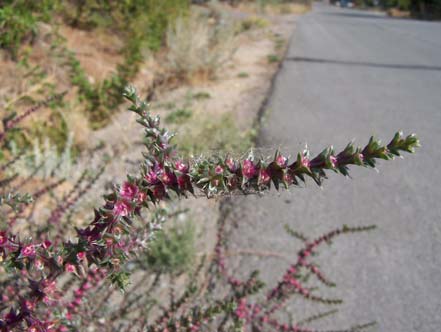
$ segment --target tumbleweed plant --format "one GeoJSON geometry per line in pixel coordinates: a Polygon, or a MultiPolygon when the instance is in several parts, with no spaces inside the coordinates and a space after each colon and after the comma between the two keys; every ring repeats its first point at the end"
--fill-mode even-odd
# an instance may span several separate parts
{"type": "MultiPolygon", "coordinates": [[[[40,187],[34,187],[31,194],[20,193],[22,180],[6,170],[13,169],[18,157],[3,161],[1,167],[0,282],[1,288],[0,331],[58,331],[292,331],[303,332],[316,330],[307,327],[309,322],[329,315],[333,310],[295,322],[285,320],[279,313],[291,299],[301,299],[337,307],[341,300],[323,297],[318,286],[331,287],[335,286],[313,260],[320,248],[342,235],[370,230],[375,226],[359,227],[343,226],[311,240],[292,228],[286,231],[302,242],[302,247],[281,277],[266,289],[255,270],[244,280],[230,273],[227,262],[225,222],[218,222],[217,239],[213,255],[190,263],[188,278],[182,279],[180,274],[154,265],[162,257],[168,257],[170,267],[176,263],[169,257],[181,246],[166,240],[180,241],[188,247],[188,236],[167,235],[163,224],[169,219],[175,218],[182,212],[167,208],[165,203],[191,196],[211,198],[222,196],[245,195],[295,187],[309,178],[320,186],[329,171],[347,176],[350,165],[374,168],[378,159],[390,160],[404,152],[412,153],[419,143],[415,135],[404,136],[398,132],[386,146],[372,137],[363,148],[349,144],[339,153],[330,146],[314,157],[306,149],[291,160],[277,150],[272,157],[259,157],[251,154],[241,159],[219,155],[182,159],[173,144],[173,134],[161,125],[159,117],[150,114],[148,104],[139,98],[134,88],[127,87],[123,96],[131,103],[129,110],[137,114],[137,121],[144,129],[145,152],[137,173],[128,175],[126,181],[113,187],[104,197],[104,203],[93,211],[93,217],[86,225],[68,229],[75,221],[70,209],[92,186],[102,170],[94,177],[88,177],[86,172],[53,203],[46,208],[51,211],[47,220],[35,220],[35,210],[45,195],[55,196],[64,179],[49,179],[40,187]],[[139,275],[139,270],[155,267],[149,277],[139,275]],[[162,241],[160,246],[155,245],[155,241],[162,241]],[[115,289],[126,290],[119,294],[115,289]],[[21,232],[24,224],[27,231],[21,232]],[[148,257],[159,253],[156,258],[148,257]]],[[[4,121],[4,131],[0,133],[1,144],[26,116],[39,110],[35,109],[4,121]]],[[[373,323],[363,323],[338,331],[358,331],[370,327],[373,323]]]]}

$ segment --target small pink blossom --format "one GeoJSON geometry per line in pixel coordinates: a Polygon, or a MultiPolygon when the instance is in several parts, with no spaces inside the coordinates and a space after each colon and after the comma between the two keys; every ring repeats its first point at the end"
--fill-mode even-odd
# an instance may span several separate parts
{"type": "Polygon", "coordinates": [[[237,170],[238,169],[237,164],[233,159],[233,158],[230,157],[225,160],[225,164],[226,164],[230,172],[235,173],[237,170]]]}
{"type": "Polygon", "coordinates": [[[171,172],[164,172],[164,173],[161,178],[162,183],[167,186],[168,186],[172,185],[176,183],[176,176],[171,172]]]}
{"type": "Polygon", "coordinates": [[[310,161],[307,157],[303,156],[302,155],[301,162],[301,166],[308,168],[310,167],[310,161]]]}
{"type": "Polygon", "coordinates": [[[261,184],[267,184],[269,183],[271,179],[270,172],[266,169],[261,168],[259,174],[259,180],[261,184]]]}
{"type": "Polygon", "coordinates": [[[122,200],[116,202],[113,209],[113,213],[117,216],[125,216],[129,215],[131,211],[131,207],[129,202],[122,200]]]}
{"type": "Polygon", "coordinates": [[[44,249],[48,249],[52,244],[52,242],[48,240],[46,240],[41,243],[43,244],[41,244],[44,249]]]}
{"type": "Polygon", "coordinates": [[[77,260],[79,261],[83,261],[86,257],[86,253],[84,252],[78,252],[76,256],[77,260]]]}
{"type": "Polygon", "coordinates": [[[141,191],[139,191],[136,197],[136,202],[140,204],[141,203],[143,203],[147,198],[147,194],[145,192],[141,191]]]}
{"type": "Polygon", "coordinates": [[[337,165],[338,161],[336,157],[332,155],[329,158],[332,168],[335,168],[337,165]]]}
{"type": "Polygon", "coordinates": [[[31,311],[35,310],[36,304],[36,303],[29,300],[25,300],[23,304],[24,308],[30,311],[31,311]]]}
{"type": "Polygon", "coordinates": [[[285,168],[287,164],[288,160],[287,158],[280,154],[276,157],[276,161],[275,159],[277,165],[282,168],[285,168]]]}
{"type": "Polygon", "coordinates": [[[253,162],[252,161],[247,159],[243,163],[242,171],[244,176],[248,179],[249,179],[253,178],[256,174],[257,171],[255,166],[253,162]]]}
{"type": "Polygon", "coordinates": [[[237,317],[240,319],[246,319],[248,316],[248,311],[246,298],[241,298],[239,301],[238,305],[235,312],[237,317]]]}
{"type": "Polygon", "coordinates": [[[223,174],[224,170],[222,166],[218,165],[215,167],[215,172],[218,176],[219,175],[223,174]]]}
{"type": "Polygon", "coordinates": [[[42,282],[42,288],[43,288],[45,293],[48,294],[53,294],[57,290],[56,286],[56,282],[52,280],[47,280],[47,279],[42,282]]]}
{"type": "Polygon", "coordinates": [[[82,287],[84,290],[88,290],[93,287],[92,286],[89,282],[88,282],[85,282],[82,286],[82,287]]]}
{"type": "Polygon", "coordinates": [[[59,265],[62,265],[63,263],[63,257],[61,256],[57,256],[56,260],[59,265]]]}
{"type": "Polygon", "coordinates": [[[33,244],[29,244],[29,245],[24,246],[21,251],[21,255],[24,257],[34,257],[36,253],[35,246],[33,244]]]}
{"type": "Polygon", "coordinates": [[[124,182],[120,190],[120,195],[124,198],[129,200],[133,200],[139,191],[137,186],[135,184],[128,182],[124,182]]]}
{"type": "Polygon", "coordinates": [[[0,231],[0,246],[2,246],[7,243],[8,239],[7,237],[7,233],[4,231],[0,231]]]}
{"type": "Polygon", "coordinates": [[[73,264],[69,263],[68,262],[65,266],[65,271],[71,273],[76,272],[76,268],[73,264]]]}
{"type": "Polygon", "coordinates": [[[233,190],[237,188],[238,184],[238,180],[236,176],[234,176],[228,179],[228,186],[230,190],[233,190]]]}
{"type": "Polygon", "coordinates": [[[176,162],[175,165],[176,170],[177,170],[182,173],[187,173],[189,168],[187,167],[189,166],[182,161],[180,160],[176,162]]]}
{"type": "Polygon", "coordinates": [[[44,268],[44,264],[42,260],[40,259],[36,259],[34,263],[35,268],[38,270],[43,270],[44,268]]]}
{"type": "Polygon", "coordinates": [[[146,178],[147,183],[153,185],[153,184],[157,184],[159,181],[158,177],[156,172],[152,171],[149,171],[145,176],[145,180],[146,178]]]}
{"type": "Polygon", "coordinates": [[[182,175],[177,178],[178,187],[183,190],[187,190],[190,186],[190,177],[186,174],[182,175]]]}
{"type": "Polygon", "coordinates": [[[283,176],[284,183],[285,181],[288,185],[293,183],[293,179],[294,180],[292,175],[289,173],[285,173],[283,176]]]}
{"type": "Polygon", "coordinates": [[[153,193],[154,197],[158,199],[158,200],[162,199],[165,195],[165,189],[163,185],[161,184],[154,186],[153,193]]]}

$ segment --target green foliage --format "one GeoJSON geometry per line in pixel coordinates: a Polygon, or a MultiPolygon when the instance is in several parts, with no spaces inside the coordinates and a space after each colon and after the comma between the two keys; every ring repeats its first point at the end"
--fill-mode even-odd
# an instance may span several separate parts
{"type": "Polygon", "coordinates": [[[197,100],[211,99],[211,95],[207,92],[201,91],[202,92],[198,92],[194,94],[193,95],[192,97],[197,100]]]}
{"type": "Polygon", "coordinates": [[[205,115],[199,115],[194,117],[194,121],[189,122],[184,126],[179,127],[179,135],[180,139],[177,141],[178,149],[184,154],[196,154],[206,153],[212,150],[220,153],[224,152],[237,153],[242,153],[250,149],[253,145],[253,141],[255,134],[255,130],[243,131],[239,130],[238,126],[232,114],[227,113],[221,116],[216,117],[205,115]]]}
{"type": "Polygon", "coordinates": [[[154,240],[146,259],[147,267],[156,271],[154,272],[179,274],[184,272],[190,268],[195,258],[195,228],[191,222],[187,222],[183,224],[177,223],[165,232],[159,232],[155,241],[154,240]]]}
{"type": "MultiPolygon", "coordinates": [[[[60,14],[68,24],[82,29],[104,28],[119,35],[125,40],[125,44],[121,51],[124,59],[116,68],[116,72],[101,82],[91,83],[76,56],[64,46],[62,54],[69,69],[71,84],[78,87],[80,100],[86,101],[86,112],[93,128],[98,128],[107,124],[111,116],[123,100],[121,93],[130,80],[134,79],[139,70],[139,66],[143,58],[143,49],[158,50],[163,44],[168,25],[179,16],[187,15],[190,7],[190,0],[127,0],[121,1],[99,0],[72,0],[61,3],[57,0],[45,0],[36,2],[23,0],[15,1],[0,1],[0,48],[6,49],[14,58],[18,59],[18,50],[24,41],[36,35],[39,21],[51,22],[52,17],[60,14]]],[[[63,38],[58,36],[56,48],[64,43],[63,38]]]]}
{"type": "Polygon", "coordinates": [[[269,21],[263,18],[255,16],[253,16],[243,20],[240,24],[239,31],[242,32],[249,31],[249,30],[266,28],[269,24],[269,21]]]}
{"type": "Polygon", "coordinates": [[[270,55],[268,55],[267,58],[268,62],[271,63],[276,63],[280,61],[280,59],[278,55],[272,54],[270,55]]]}
{"type": "Polygon", "coordinates": [[[30,204],[33,200],[32,196],[29,194],[9,193],[5,193],[7,194],[0,194],[0,206],[5,204],[6,205],[10,206],[14,211],[18,211],[21,206],[25,204],[30,204]]]}
{"type": "Polygon", "coordinates": [[[138,13],[138,18],[134,24],[134,29],[140,33],[141,37],[148,48],[155,51],[159,49],[163,44],[166,31],[170,23],[175,21],[177,17],[187,14],[189,9],[190,1],[188,0],[132,0],[133,5],[138,13]]]}
{"type": "Polygon", "coordinates": [[[117,33],[122,33],[131,38],[135,37],[140,39],[144,46],[152,50],[158,50],[162,45],[166,30],[170,22],[188,11],[190,4],[190,0],[126,0],[122,1],[100,0],[88,0],[78,1],[72,0],[64,10],[64,14],[73,26],[89,29],[99,27],[111,28],[115,29],[117,33]]]}
{"type": "Polygon", "coordinates": [[[193,110],[183,108],[172,112],[165,117],[165,121],[168,123],[182,124],[190,118],[191,118],[193,114],[193,110]]]}
{"type": "Polygon", "coordinates": [[[46,22],[50,21],[52,17],[51,13],[58,6],[58,1],[56,0],[29,1],[23,0],[14,1],[10,0],[0,1],[0,49],[6,49],[14,59],[17,59],[19,47],[26,38],[32,39],[37,34],[37,23],[40,21],[46,22]]]}

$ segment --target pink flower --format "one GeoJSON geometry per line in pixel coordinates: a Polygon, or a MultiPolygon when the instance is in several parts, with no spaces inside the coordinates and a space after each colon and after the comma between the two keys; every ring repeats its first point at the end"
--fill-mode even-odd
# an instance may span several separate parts
{"type": "Polygon", "coordinates": [[[42,260],[40,259],[36,259],[34,263],[36,269],[39,270],[43,270],[44,268],[44,264],[42,260]]]}
{"type": "Polygon", "coordinates": [[[182,190],[187,190],[190,186],[190,177],[187,175],[186,174],[179,176],[177,179],[178,187],[182,190]]]}
{"type": "Polygon", "coordinates": [[[306,157],[302,156],[301,161],[301,166],[308,168],[310,167],[310,160],[306,157]]]}
{"type": "Polygon", "coordinates": [[[228,179],[228,186],[230,190],[236,189],[238,185],[238,181],[237,176],[234,176],[228,179]]]}
{"type": "Polygon", "coordinates": [[[51,241],[47,240],[45,240],[44,242],[43,240],[42,246],[44,249],[48,249],[52,244],[51,241]]]}
{"type": "Polygon", "coordinates": [[[158,200],[162,199],[165,195],[165,189],[163,185],[161,183],[160,185],[156,185],[153,190],[153,193],[154,197],[158,199],[158,200]]]}
{"type": "Polygon", "coordinates": [[[176,177],[174,173],[170,172],[164,172],[164,173],[161,178],[162,181],[164,185],[168,186],[172,185],[176,183],[176,177]]]}
{"type": "Polygon", "coordinates": [[[147,183],[153,185],[153,184],[157,184],[159,181],[158,177],[156,172],[152,171],[149,171],[145,176],[145,180],[146,178],[147,183]]]}
{"type": "Polygon", "coordinates": [[[235,312],[237,317],[240,319],[246,319],[248,316],[248,310],[246,302],[246,298],[241,298],[243,299],[240,299],[237,307],[235,312]]]}
{"type": "Polygon", "coordinates": [[[257,171],[255,166],[253,162],[252,161],[247,159],[243,163],[242,172],[245,178],[249,179],[253,178],[256,174],[257,171]]]}
{"type": "Polygon", "coordinates": [[[56,286],[56,282],[52,280],[47,280],[47,279],[42,282],[42,288],[43,288],[45,293],[48,294],[52,294],[57,290],[56,286]]]}
{"type": "Polygon", "coordinates": [[[85,282],[82,287],[84,290],[90,290],[88,289],[92,288],[92,286],[89,282],[85,282]]]}
{"type": "Polygon", "coordinates": [[[0,246],[2,246],[7,243],[8,240],[7,235],[5,231],[0,231],[0,246]]]}
{"type": "Polygon", "coordinates": [[[36,253],[35,246],[33,244],[29,244],[29,245],[24,246],[21,251],[21,255],[24,257],[34,257],[36,253]]]}
{"type": "Polygon", "coordinates": [[[147,197],[147,194],[145,192],[141,191],[139,191],[136,197],[136,202],[140,204],[141,203],[145,201],[147,197]]]}
{"type": "Polygon", "coordinates": [[[276,157],[276,161],[275,159],[277,165],[282,168],[285,168],[287,164],[288,160],[287,158],[280,154],[276,157]]]}
{"type": "Polygon", "coordinates": [[[332,155],[329,158],[332,168],[335,168],[337,165],[338,161],[336,157],[332,155]]]}
{"type": "Polygon", "coordinates": [[[78,252],[76,256],[77,260],[80,261],[84,260],[86,257],[86,253],[84,252],[78,252]]]}
{"type": "Polygon", "coordinates": [[[129,182],[124,182],[120,190],[120,195],[124,198],[129,200],[133,200],[137,194],[138,192],[138,188],[136,185],[129,182]]]}
{"type": "Polygon", "coordinates": [[[187,167],[189,166],[182,161],[180,160],[176,162],[175,165],[176,170],[177,170],[182,173],[187,173],[189,168],[187,167]]]}
{"type": "Polygon", "coordinates": [[[262,184],[267,184],[269,183],[271,179],[269,171],[265,169],[260,169],[259,176],[259,182],[262,184]]]}
{"type": "Polygon", "coordinates": [[[293,176],[289,173],[285,173],[283,176],[283,181],[288,184],[288,185],[293,183],[293,176]]]}
{"type": "Polygon", "coordinates": [[[237,164],[233,159],[233,158],[230,157],[225,160],[225,164],[226,164],[230,172],[235,173],[237,170],[238,169],[237,164]]]}
{"type": "Polygon", "coordinates": [[[72,313],[68,311],[65,316],[66,319],[68,320],[72,320],[72,313]]]}
{"type": "Polygon", "coordinates": [[[65,266],[65,271],[71,273],[76,272],[76,268],[73,264],[69,263],[68,262],[65,266]]]}
{"type": "Polygon", "coordinates": [[[218,176],[219,175],[223,174],[224,170],[222,166],[218,165],[215,167],[215,172],[218,176]]]}
{"type": "Polygon", "coordinates": [[[129,203],[129,202],[122,200],[116,202],[113,209],[113,213],[117,216],[128,216],[131,211],[131,207],[129,203]]]}
{"type": "Polygon", "coordinates": [[[35,306],[36,306],[35,302],[33,302],[29,300],[25,300],[23,304],[23,305],[26,309],[31,311],[35,310],[35,306]]]}
{"type": "Polygon", "coordinates": [[[64,260],[63,260],[62,256],[57,256],[57,259],[56,257],[57,264],[62,265],[64,260]]]}

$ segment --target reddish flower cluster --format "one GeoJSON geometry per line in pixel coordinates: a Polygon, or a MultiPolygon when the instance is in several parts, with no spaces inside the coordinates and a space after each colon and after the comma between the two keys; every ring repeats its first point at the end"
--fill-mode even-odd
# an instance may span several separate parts
{"type": "MultiPolygon", "coordinates": [[[[184,161],[178,157],[171,143],[173,135],[160,126],[159,117],[152,117],[147,110],[147,104],[139,99],[134,90],[128,89],[124,96],[133,103],[130,109],[139,115],[138,121],[145,129],[145,143],[147,152],[138,177],[131,177],[109,195],[105,196],[105,204],[95,211],[95,218],[87,227],[77,230],[78,238],[76,243],[69,242],[53,245],[49,242],[22,242],[15,236],[6,231],[0,231],[0,257],[3,263],[28,273],[30,289],[24,300],[18,300],[18,306],[12,308],[0,321],[1,332],[11,331],[16,328],[42,332],[57,329],[64,331],[64,325],[54,321],[49,312],[48,317],[37,318],[39,302],[48,303],[57,300],[59,293],[56,289],[56,281],[65,272],[77,274],[79,278],[89,278],[93,266],[99,268],[99,279],[105,273],[112,276],[112,280],[122,286],[124,281],[119,273],[123,262],[127,260],[137,243],[132,237],[131,226],[134,217],[140,214],[141,209],[165,199],[194,193],[198,190],[209,196],[239,192],[247,193],[268,190],[272,184],[278,189],[280,184],[285,186],[296,185],[308,176],[319,184],[326,175],[326,168],[347,176],[349,164],[374,167],[377,158],[390,159],[404,151],[412,152],[419,140],[413,135],[404,137],[399,132],[388,145],[382,146],[379,141],[371,139],[364,149],[356,148],[351,144],[338,154],[330,147],[311,160],[307,151],[298,154],[296,160],[291,162],[278,151],[272,160],[251,156],[242,160],[216,157],[191,161],[184,161]]],[[[319,244],[346,230],[326,235],[307,245],[299,255],[299,260],[288,272],[270,296],[270,300],[282,300],[289,293],[296,292],[312,300],[332,303],[333,300],[326,300],[314,296],[295,278],[299,268],[309,268],[316,276],[322,276],[316,267],[307,263],[307,259],[319,244]]],[[[242,289],[241,294],[230,301],[238,304],[235,314],[240,320],[254,314],[261,321],[273,325],[268,316],[273,309],[249,311],[245,296],[258,288],[252,278],[247,283],[229,278],[231,286],[242,289]]],[[[90,287],[90,279],[78,289],[72,302],[67,305],[71,315],[81,305],[84,294],[90,287]]],[[[207,320],[211,311],[206,311],[201,317],[201,321],[207,320]]],[[[222,306],[213,306],[215,312],[222,306]]],[[[226,303],[225,310],[231,310],[226,303]]],[[[43,195],[43,190],[36,195],[43,195]]]]}

